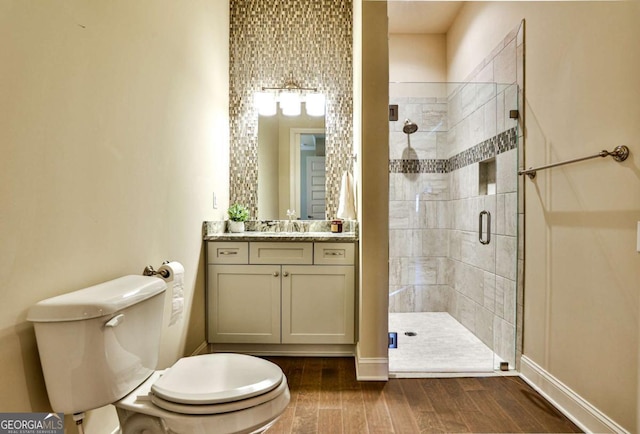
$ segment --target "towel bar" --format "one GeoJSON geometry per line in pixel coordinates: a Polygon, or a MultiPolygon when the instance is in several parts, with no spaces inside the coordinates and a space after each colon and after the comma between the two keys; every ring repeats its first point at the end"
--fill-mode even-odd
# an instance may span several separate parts
{"type": "Polygon", "coordinates": [[[626,146],[618,146],[612,151],[602,150],[597,154],[565,161],[542,166],[535,168],[531,168],[524,170],[519,170],[518,175],[527,175],[530,179],[534,179],[537,171],[582,161],[599,157],[603,157],[612,156],[616,161],[621,162],[626,160],[629,155],[629,148],[626,146]]]}

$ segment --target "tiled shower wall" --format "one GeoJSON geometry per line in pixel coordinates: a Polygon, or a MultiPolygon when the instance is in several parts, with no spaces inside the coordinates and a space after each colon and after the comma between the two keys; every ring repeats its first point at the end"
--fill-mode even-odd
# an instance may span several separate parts
{"type": "Polygon", "coordinates": [[[257,218],[257,141],[258,115],[253,106],[253,94],[262,88],[282,86],[290,74],[302,87],[315,87],[326,96],[326,157],[327,217],[334,217],[337,209],[340,183],[343,172],[352,169],[352,115],[353,111],[352,84],[352,0],[230,0],[230,203],[238,202],[248,206],[252,218],[257,218]]]}
{"type": "MultiPolygon", "coordinates": [[[[434,88],[432,95],[419,83],[410,93],[421,97],[394,96],[394,86],[390,91],[391,104],[398,104],[400,119],[410,118],[419,125],[419,131],[410,136],[402,133],[402,122],[390,122],[390,312],[447,311],[513,366],[516,341],[516,309],[522,312],[521,290],[522,256],[518,257],[518,216],[522,224],[523,217],[518,198],[518,143],[522,144],[517,121],[509,118],[509,111],[518,108],[518,83],[522,83],[523,28],[519,27],[510,34],[477,69],[465,84],[446,91],[434,88]],[[479,187],[479,162],[495,156],[495,194],[483,194],[479,187]],[[478,242],[478,216],[481,210],[488,210],[492,215],[491,244],[483,245],[478,242]]],[[[521,327],[518,327],[518,352],[521,353],[521,327]]],[[[395,94],[407,94],[406,90],[395,94]]]]}
{"type": "Polygon", "coordinates": [[[447,162],[448,99],[444,97],[393,97],[393,86],[390,93],[391,104],[398,104],[402,121],[390,122],[390,175],[389,237],[390,285],[389,310],[396,312],[448,311],[453,291],[449,283],[450,267],[449,255],[450,217],[450,192],[447,162]],[[418,131],[408,136],[402,131],[404,119],[410,119],[418,125],[418,131]]]}

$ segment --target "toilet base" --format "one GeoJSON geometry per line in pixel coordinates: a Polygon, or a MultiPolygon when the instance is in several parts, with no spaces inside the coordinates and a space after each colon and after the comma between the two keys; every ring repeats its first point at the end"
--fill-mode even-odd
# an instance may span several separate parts
{"type": "Polygon", "coordinates": [[[272,425],[276,423],[280,416],[278,415],[265,425],[262,422],[249,428],[243,428],[239,431],[222,431],[219,423],[210,421],[206,425],[201,421],[182,422],[170,421],[153,416],[131,412],[117,408],[118,417],[121,425],[120,434],[170,434],[211,433],[257,434],[262,433],[269,429],[272,425]]]}
{"type": "Polygon", "coordinates": [[[233,412],[211,415],[189,415],[170,412],[155,406],[151,401],[149,395],[151,386],[163,371],[156,371],[134,391],[118,402],[114,403],[120,423],[122,434],[140,434],[144,432],[156,434],[198,434],[229,433],[257,433],[262,432],[271,426],[285,410],[290,400],[290,396],[288,388],[281,394],[272,400],[250,408],[233,412]]]}

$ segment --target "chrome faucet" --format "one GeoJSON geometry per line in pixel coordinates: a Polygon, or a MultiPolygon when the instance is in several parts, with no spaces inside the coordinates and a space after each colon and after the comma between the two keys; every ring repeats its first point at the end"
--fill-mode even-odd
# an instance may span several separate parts
{"type": "Polygon", "coordinates": [[[295,210],[291,209],[287,209],[286,214],[288,218],[288,221],[286,225],[285,231],[290,232],[292,231],[292,218],[295,218],[296,214],[295,210]]]}

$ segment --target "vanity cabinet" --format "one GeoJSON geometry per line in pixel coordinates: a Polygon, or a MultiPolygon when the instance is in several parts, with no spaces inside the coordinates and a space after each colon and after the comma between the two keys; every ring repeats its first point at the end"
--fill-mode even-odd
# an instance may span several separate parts
{"type": "Polygon", "coordinates": [[[207,297],[208,341],[213,343],[318,344],[353,344],[355,339],[355,249],[353,243],[283,242],[208,242],[207,297]]]}

